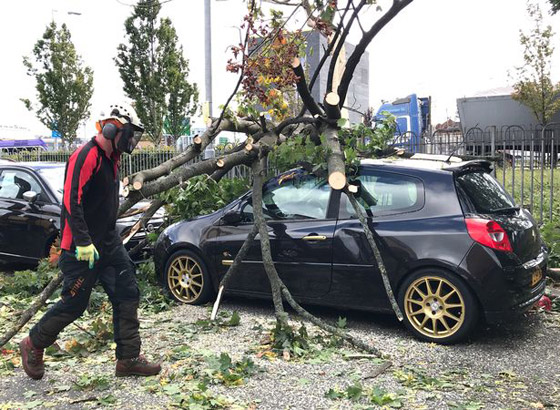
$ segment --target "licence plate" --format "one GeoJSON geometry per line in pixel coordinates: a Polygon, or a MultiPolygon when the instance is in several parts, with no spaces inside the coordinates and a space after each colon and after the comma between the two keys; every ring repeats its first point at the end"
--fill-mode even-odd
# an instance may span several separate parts
{"type": "Polygon", "coordinates": [[[540,267],[537,267],[533,273],[532,275],[531,286],[532,287],[534,287],[542,278],[542,271],[540,267]]]}

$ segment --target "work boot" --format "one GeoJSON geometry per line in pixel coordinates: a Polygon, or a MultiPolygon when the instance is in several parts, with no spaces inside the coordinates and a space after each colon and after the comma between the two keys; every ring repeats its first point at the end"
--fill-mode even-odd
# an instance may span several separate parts
{"type": "Polygon", "coordinates": [[[137,357],[130,359],[121,359],[117,360],[116,369],[116,373],[115,373],[117,377],[136,376],[148,376],[157,375],[161,370],[160,364],[148,362],[144,356],[141,355],[137,357]]]}
{"type": "Polygon", "coordinates": [[[19,345],[21,354],[22,363],[24,370],[28,376],[32,378],[37,380],[42,378],[44,374],[44,366],[43,357],[44,349],[39,349],[34,347],[31,340],[29,336],[22,339],[19,345]]]}

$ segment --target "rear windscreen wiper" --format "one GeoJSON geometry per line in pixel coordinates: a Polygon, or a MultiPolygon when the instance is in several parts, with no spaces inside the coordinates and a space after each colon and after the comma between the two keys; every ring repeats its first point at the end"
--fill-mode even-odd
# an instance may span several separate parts
{"type": "Polygon", "coordinates": [[[520,210],[520,207],[516,206],[514,207],[506,207],[489,210],[488,213],[495,213],[512,212],[516,212],[520,210]]]}

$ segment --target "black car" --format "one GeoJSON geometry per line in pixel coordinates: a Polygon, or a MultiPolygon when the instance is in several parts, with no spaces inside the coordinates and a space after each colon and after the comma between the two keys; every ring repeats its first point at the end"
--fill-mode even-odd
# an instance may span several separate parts
{"type": "MultiPolygon", "coordinates": [[[[368,222],[375,233],[394,293],[404,314],[407,327],[420,338],[441,343],[456,342],[470,333],[481,315],[489,322],[501,321],[526,310],[543,295],[545,287],[544,274],[548,256],[535,222],[529,212],[516,206],[511,198],[490,174],[490,163],[483,161],[462,161],[454,156],[447,161],[435,156],[425,156],[421,159],[364,160],[359,171],[359,201],[369,215],[368,222]]],[[[332,191],[325,180],[295,169],[269,180],[263,188],[263,210],[268,220],[272,256],[280,276],[300,302],[372,311],[392,312],[373,254],[360,223],[346,195],[339,191],[332,191]]],[[[215,213],[174,224],[161,233],[154,250],[155,263],[164,285],[175,299],[187,303],[201,303],[210,299],[251,229],[253,217],[251,195],[248,193],[215,213]]],[[[231,280],[228,291],[234,294],[263,297],[270,296],[270,287],[261,260],[260,243],[257,237],[241,269],[231,280]]]]}
{"type": "MultiPolygon", "coordinates": [[[[59,234],[60,226],[60,215],[62,199],[65,167],[65,163],[42,163],[38,162],[20,163],[0,161],[0,261],[12,263],[33,264],[48,255],[51,245],[59,234]]],[[[138,217],[137,215],[117,220],[117,227],[121,235],[132,228],[138,217]]],[[[125,246],[130,249],[140,242],[146,235],[146,230],[142,229],[137,232],[128,242],[125,246]]],[[[156,230],[163,222],[163,216],[161,211],[151,219],[146,227],[149,230],[156,230]]]]}

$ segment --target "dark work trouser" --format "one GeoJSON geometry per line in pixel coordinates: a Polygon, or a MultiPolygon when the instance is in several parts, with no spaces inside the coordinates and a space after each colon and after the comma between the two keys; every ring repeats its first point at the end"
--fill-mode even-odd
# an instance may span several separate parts
{"type": "Polygon", "coordinates": [[[63,274],[63,286],[60,300],[50,309],[30,331],[30,337],[34,346],[38,348],[46,348],[54,343],[59,333],[68,325],[81,316],[87,307],[92,289],[99,279],[113,306],[113,316],[114,338],[117,346],[116,351],[116,359],[125,359],[137,357],[140,351],[141,342],[138,330],[139,324],[137,313],[139,302],[139,291],[135,275],[135,267],[122,244],[110,253],[102,254],[100,260],[96,262],[93,269],[89,269],[88,261],[78,261],[72,252],[62,250],[59,262],[59,267],[63,274]]]}

